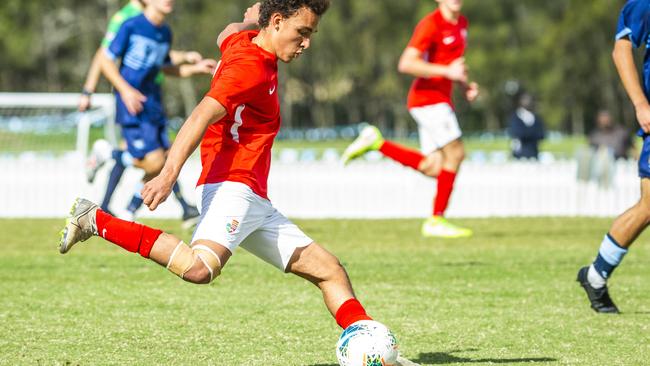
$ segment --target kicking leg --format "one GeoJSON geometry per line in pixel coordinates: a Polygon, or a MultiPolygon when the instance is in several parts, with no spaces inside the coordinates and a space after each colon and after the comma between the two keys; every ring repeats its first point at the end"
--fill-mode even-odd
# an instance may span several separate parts
{"type": "Polygon", "coordinates": [[[93,236],[99,236],[133,253],[139,253],[142,257],[147,258],[163,266],[186,281],[199,284],[208,283],[220,274],[221,269],[231,255],[228,249],[214,242],[199,240],[188,246],[175,236],[141,224],[122,220],[104,212],[91,202],[84,199],[77,199],[72,209],[70,217],[61,233],[59,249],[62,254],[66,253],[75,245],[88,239],[93,236]]]}

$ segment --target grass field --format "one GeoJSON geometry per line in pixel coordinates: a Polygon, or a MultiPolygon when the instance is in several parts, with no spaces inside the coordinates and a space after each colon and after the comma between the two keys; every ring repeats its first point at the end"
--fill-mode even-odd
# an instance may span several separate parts
{"type": "MultiPolygon", "coordinates": [[[[612,280],[612,293],[623,313],[619,316],[593,314],[575,280],[576,269],[592,260],[610,219],[531,219],[459,220],[476,231],[475,238],[455,241],[424,240],[418,236],[418,220],[370,221],[298,221],[305,231],[339,256],[352,278],[357,294],[371,315],[388,325],[397,335],[403,355],[422,365],[647,365],[650,354],[650,250],[646,244],[648,237],[641,237],[612,280]]],[[[240,249],[214,284],[203,286],[187,284],[151,262],[95,239],[74,249],[66,257],[58,254],[55,245],[61,220],[1,220],[0,231],[0,365],[281,365],[336,366],[334,346],[340,331],[329,316],[316,289],[299,278],[283,274],[240,249]]],[[[149,222],[188,238],[176,221],[149,222]]]]}

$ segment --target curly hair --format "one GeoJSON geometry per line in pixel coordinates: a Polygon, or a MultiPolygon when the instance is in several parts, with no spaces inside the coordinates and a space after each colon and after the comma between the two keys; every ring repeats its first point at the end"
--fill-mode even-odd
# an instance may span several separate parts
{"type": "Polygon", "coordinates": [[[319,17],[326,12],[330,5],[330,0],[263,0],[261,5],[258,24],[262,28],[268,27],[271,16],[275,13],[281,14],[283,18],[288,18],[292,16],[302,8],[305,7],[311,10],[319,17]]]}

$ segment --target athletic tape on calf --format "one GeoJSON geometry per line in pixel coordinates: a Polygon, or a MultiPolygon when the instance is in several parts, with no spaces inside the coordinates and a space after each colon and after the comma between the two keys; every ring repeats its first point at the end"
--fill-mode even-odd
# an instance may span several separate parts
{"type": "Polygon", "coordinates": [[[193,266],[195,260],[193,250],[182,241],[180,241],[170,256],[167,266],[167,269],[174,273],[183,279],[184,274],[193,266]]]}

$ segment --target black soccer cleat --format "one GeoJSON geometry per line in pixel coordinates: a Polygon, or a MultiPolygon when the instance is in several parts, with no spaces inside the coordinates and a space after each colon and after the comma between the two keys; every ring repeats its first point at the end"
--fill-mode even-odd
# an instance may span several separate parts
{"type": "Polygon", "coordinates": [[[587,278],[589,267],[587,266],[580,269],[577,275],[577,281],[584,289],[591,304],[591,308],[598,313],[608,313],[617,314],[620,312],[609,295],[607,285],[599,289],[592,287],[587,278]]]}

